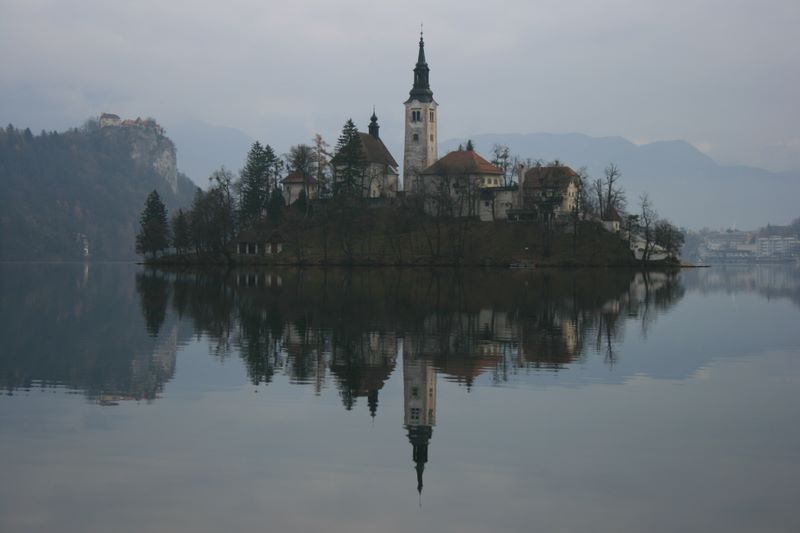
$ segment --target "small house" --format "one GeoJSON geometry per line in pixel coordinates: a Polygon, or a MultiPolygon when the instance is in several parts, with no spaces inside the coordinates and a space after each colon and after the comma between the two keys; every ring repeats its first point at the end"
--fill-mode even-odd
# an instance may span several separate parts
{"type": "Polygon", "coordinates": [[[318,196],[318,181],[313,177],[309,176],[305,177],[299,172],[293,172],[281,181],[283,188],[283,193],[286,204],[290,205],[297,201],[300,197],[301,193],[305,193],[308,200],[315,200],[318,196]]]}
{"type": "Polygon", "coordinates": [[[470,149],[459,149],[449,153],[421,172],[417,191],[424,199],[424,207],[426,212],[433,215],[472,216],[479,215],[482,205],[491,212],[493,203],[498,196],[503,196],[502,203],[510,203],[511,192],[503,187],[503,171],[470,149]],[[498,194],[488,194],[487,190],[496,189],[498,194]],[[491,198],[490,204],[485,206],[486,198],[491,198]]]}
{"type": "Polygon", "coordinates": [[[236,251],[239,256],[259,256],[280,254],[283,250],[285,240],[281,233],[276,230],[269,233],[266,231],[255,228],[251,228],[241,231],[236,242],[236,251]]]}

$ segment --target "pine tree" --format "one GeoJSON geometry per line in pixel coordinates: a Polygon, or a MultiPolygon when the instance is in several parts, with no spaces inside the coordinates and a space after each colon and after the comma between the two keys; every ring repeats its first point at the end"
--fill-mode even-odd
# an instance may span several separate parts
{"type": "Polygon", "coordinates": [[[278,189],[273,189],[270,199],[268,212],[270,219],[274,225],[278,225],[282,217],[285,206],[285,201],[282,192],[278,189]]]}
{"type": "Polygon", "coordinates": [[[273,191],[279,187],[279,180],[284,168],[283,162],[270,145],[265,145],[263,155],[264,167],[265,165],[267,176],[267,183],[268,189],[273,191]]]}
{"type": "Polygon", "coordinates": [[[336,170],[336,179],[334,185],[334,196],[360,196],[360,187],[367,164],[357,129],[351,118],[344,125],[338,140],[336,149],[337,153],[334,159],[336,170]]]}
{"type": "Polygon", "coordinates": [[[140,217],[140,231],[136,238],[136,252],[143,255],[150,253],[155,257],[157,253],[164,250],[169,246],[170,238],[170,233],[167,216],[167,210],[157,191],[153,190],[148,196],[145,205],[145,207],[140,217]]]}
{"type": "Polygon", "coordinates": [[[240,218],[244,227],[257,222],[267,207],[270,187],[269,178],[269,167],[268,155],[264,147],[256,140],[248,153],[245,166],[240,173],[240,218]]]}
{"type": "Polygon", "coordinates": [[[189,224],[187,217],[181,208],[172,220],[173,245],[178,254],[184,254],[189,247],[191,242],[191,238],[189,224]]]}

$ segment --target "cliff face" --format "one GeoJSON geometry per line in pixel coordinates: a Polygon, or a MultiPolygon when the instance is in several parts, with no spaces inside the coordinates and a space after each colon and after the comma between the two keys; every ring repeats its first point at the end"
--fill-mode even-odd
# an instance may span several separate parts
{"type": "Polygon", "coordinates": [[[136,121],[125,121],[119,124],[108,125],[102,126],[102,132],[109,136],[122,136],[130,146],[130,156],[136,164],[152,170],[165,181],[173,192],[177,194],[178,184],[178,176],[175,145],[169,138],[165,136],[164,131],[156,122],[150,119],[144,120],[137,119],[136,121]]]}

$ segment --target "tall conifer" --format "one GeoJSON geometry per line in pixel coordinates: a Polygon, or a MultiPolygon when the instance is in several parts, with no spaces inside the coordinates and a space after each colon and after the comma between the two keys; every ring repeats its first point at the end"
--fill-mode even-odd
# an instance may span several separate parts
{"type": "Polygon", "coordinates": [[[136,252],[144,255],[151,253],[154,257],[169,246],[170,238],[170,231],[168,223],[166,208],[157,191],[153,190],[148,196],[145,205],[145,207],[140,217],[140,229],[139,233],[136,237],[136,252]]]}

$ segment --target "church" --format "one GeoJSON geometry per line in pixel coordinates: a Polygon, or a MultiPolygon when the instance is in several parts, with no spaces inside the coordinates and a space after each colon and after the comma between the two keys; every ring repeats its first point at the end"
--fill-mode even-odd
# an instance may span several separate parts
{"type": "MultiPolygon", "coordinates": [[[[522,168],[514,169],[518,176],[517,183],[509,183],[504,171],[475,152],[470,143],[439,158],[438,153],[438,103],[434,100],[430,82],[430,69],[426,59],[424,38],[420,32],[417,61],[413,70],[413,85],[404,104],[404,135],[402,183],[399,179],[399,167],[380,137],[377,119],[374,109],[367,133],[359,132],[358,137],[366,165],[361,188],[364,197],[389,199],[402,196],[421,207],[428,215],[450,217],[477,217],[482,221],[535,219],[534,220],[564,219],[573,210],[579,184],[576,173],[567,166],[522,168]],[[557,174],[561,177],[549,179],[557,174]]],[[[337,157],[333,157],[332,162],[336,170],[337,157]]]]}

